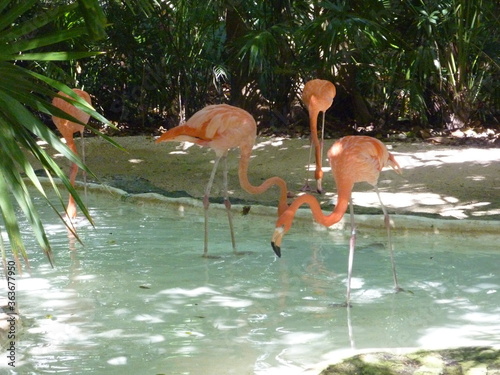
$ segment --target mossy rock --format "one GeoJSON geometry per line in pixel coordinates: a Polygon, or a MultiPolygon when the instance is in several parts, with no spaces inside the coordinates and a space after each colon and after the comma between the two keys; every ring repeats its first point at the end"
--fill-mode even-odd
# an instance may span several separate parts
{"type": "Polygon", "coordinates": [[[0,297],[0,348],[4,349],[8,348],[12,340],[9,338],[9,334],[15,334],[16,339],[19,335],[22,327],[21,322],[19,315],[11,312],[8,306],[8,302],[7,298],[0,297]],[[14,331],[11,331],[11,320],[14,319],[15,323],[14,331]]]}
{"type": "Polygon", "coordinates": [[[406,354],[395,354],[383,352],[361,354],[344,360],[340,363],[328,366],[320,375],[331,375],[336,374],[351,375],[473,375],[477,374],[486,375],[500,375],[500,350],[496,350],[490,347],[465,347],[463,348],[434,351],[422,351],[406,354]]]}

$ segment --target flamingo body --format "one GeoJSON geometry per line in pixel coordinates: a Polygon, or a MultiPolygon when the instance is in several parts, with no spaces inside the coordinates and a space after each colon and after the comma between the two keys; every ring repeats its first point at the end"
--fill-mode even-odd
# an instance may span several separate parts
{"type": "Polygon", "coordinates": [[[390,238],[390,223],[389,216],[381,200],[377,187],[377,183],[381,170],[385,167],[392,167],[397,173],[401,174],[401,169],[394,157],[382,142],[374,138],[365,136],[347,136],[334,143],[327,153],[336,185],[338,194],[337,204],[331,214],[325,216],[318,201],[314,196],[307,194],[302,195],[295,199],[287,210],[277,220],[271,244],[277,256],[281,256],[281,243],[284,235],[290,230],[295,215],[299,207],[305,204],[309,205],[315,221],[328,227],[340,221],[346,212],[347,208],[351,203],[351,218],[352,234],[350,244],[350,248],[348,280],[347,304],[349,307],[350,291],[350,279],[354,251],[355,237],[354,215],[352,209],[351,195],[354,184],[358,182],[367,182],[373,186],[379,198],[383,212],[388,236],[388,246],[391,252],[391,257],[395,287],[399,291],[392,252],[392,246],[390,238]]]}
{"type": "Polygon", "coordinates": [[[185,123],[171,129],[161,135],[155,142],[175,141],[180,142],[187,141],[213,149],[216,155],[220,157],[227,154],[230,149],[238,147],[242,153],[251,153],[256,137],[256,123],[253,117],[249,113],[242,109],[228,105],[222,104],[220,105],[210,105],[197,112],[185,123]]]}
{"type": "MultiPolygon", "coordinates": [[[[315,79],[309,81],[305,84],[302,96],[302,99],[309,113],[310,132],[311,142],[314,148],[316,169],[315,170],[315,176],[318,192],[322,194],[322,182],[323,174],[322,167],[324,128],[325,113],[332,104],[336,94],[336,88],[334,84],[327,80],[315,79]],[[321,143],[318,137],[317,123],[317,119],[320,112],[323,112],[323,116],[321,136],[321,143]]],[[[307,179],[304,189],[309,189],[307,179]]]]}
{"type": "MultiPolygon", "coordinates": [[[[54,116],[52,116],[52,120],[63,137],[66,141],[67,146],[76,154],[78,154],[75,142],[74,141],[74,133],[80,132],[82,138],[83,136],[85,126],[81,124],[65,119],[54,116]]],[[[84,124],[88,123],[90,116],[70,103],[59,97],[55,96],[52,101],[52,105],[67,113],[69,115],[84,124]]],[[[67,218],[74,219],[76,216],[76,205],[73,197],[70,194],[68,205],[66,211],[67,218]]],[[[77,173],[78,173],[78,166],[74,163],[72,163],[69,176],[71,185],[74,185],[77,173]]],[[[76,94],[83,99],[91,106],[91,99],[88,93],[79,89],[72,89],[76,94]]],[[[61,91],[57,95],[70,98],[68,95],[61,91]]]]}
{"type": "MultiPolygon", "coordinates": [[[[366,182],[373,186],[377,185],[379,176],[381,171],[384,167],[392,167],[396,172],[401,173],[399,165],[383,143],[375,138],[364,136],[347,136],[334,143],[327,153],[328,158],[331,166],[334,179],[338,189],[346,192],[344,186],[351,190],[354,183],[361,182],[366,182]]],[[[345,197],[349,199],[350,195],[345,197]]]]}
{"type": "MultiPolygon", "coordinates": [[[[224,104],[210,105],[197,112],[185,123],[171,129],[161,135],[155,142],[162,142],[175,141],[180,142],[187,141],[213,149],[216,154],[216,158],[209,181],[206,187],[204,197],[205,221],[205,233],[204,256],[208,256],[208,217],[209,195],[217,167],[220,159],[225,159],[229,150],[233,148],[240,148],[240,159],[238,173],[240,184],[243,189],[252,194],[261,194],[275,184],[280,188],[280,197],[278,205],[278,215],[288,209],[287,200],[287,189],[286,182],[278,177],[271,177],[258,186],[252,185],[248,179],[248,167],[257,131],[256,123],[253,117],[243,109],[224,104]]],[[[225,163],[224,168],[224,199],[229,221],[234,253],[236,249],[230,211],[230,204],[227,191],[227,167],[225,163]]]]}

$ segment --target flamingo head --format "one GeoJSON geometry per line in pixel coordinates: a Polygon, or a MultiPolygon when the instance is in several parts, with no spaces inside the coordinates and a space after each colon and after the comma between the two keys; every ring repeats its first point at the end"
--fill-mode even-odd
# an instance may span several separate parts
{"type": "Polygon", "coordinates": [[[281,257],[281,247],[280,247],[282,239],[285,233],[285,231],[283,227],[277,227],[274,232],[272,238],[271,245],[273,249],[273,250],[278,257],[281,257]]]}
{"type": "Polygon", "coordinates": [[[288,209],[282,214],[281,214],[276,223],[275,231],[274,231],[271,242],[271,245],[275,253],[279,257],[281,257],[281,243],[284,236],[289,230],[291,227],[294,214],[295,213],[288,209]]]}

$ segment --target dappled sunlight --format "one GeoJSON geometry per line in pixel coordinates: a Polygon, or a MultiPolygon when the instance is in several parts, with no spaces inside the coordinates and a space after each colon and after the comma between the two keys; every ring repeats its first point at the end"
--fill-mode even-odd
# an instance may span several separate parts
{"type": "MultiPolygon", "coordinates": [[[[422,151],[401,152],[407,145],[396,145],[390,149],[403,170],[402,176],[396,174],[389,168],[383,168],[378,185],[384,204],[396,214],[431,214],[446,218],[462,219],[498,215],[500,209],[495,202],[495,183],[481,173],[482,168],[500,163],[500,153],[491,151],[491,149],[467,148],[461,149],[422,145],[422,151]],[[438,180],[438,184],[427,184],[428,178],[438,180]],[[451,165],[460,170],[454,172],[450,169],[451,165]],[[484,194],[476,194],[482,190],[484,194]],[[468,198],[474,196],[474,201],[468,198]]],[[[293,143],[286,139],[280,140],[271,148],[277,147],[284,151],[283,155],[284,159],[293,152],[301,152],[302,162],[297,165],[292,165],[290,170],[286,171],[288,184],[295,197],[300,196],[305,177],[311,183],[314,179],[315,164],[312,159],[308,162],[308,150],[310,146],[308,142],[293,143]]],[[[325,212],[331,212],[336,201],[336,188],[326,156],[325,163],[322,169],[324,173],[323,183],[325,190],[324,195],[316,195],[314,191],[310,191],[322,204],[325,212]],[[329,201],[330,196],[335,199],[329,201]]],[[[380,207],[378,199],[371,186],[365,183],[359,183],[354,185],[352,197],[356,206],[370,208],[369,212],[380,207]]],[[[258,148],[264,150],[273,144],[273,140],[266,139],[258,144],[258,148]]],[[[355,212],[364,212],[358,208],[355,212]]]]}
{"type": "Polygon", "coordinates": [[[470,179],[474,181],[482,181],[486,180],[486,177],[481,175],[475,175],[473,176],[465,176],[466,179],[470,179]]]}
{"type": "MultiPolygon", "coordinates": [[[[225,210],[212,210],[210,219],[213,253],[221,256],[216,259],[203,259],[203,224],[201,210],[185,207],[182,217],[177,206],[145,207],[103,197],[89,196],[89,205],[97,227],[82,226],[78,232],[85,245],[76,243],[73,250],[68,250],[68,238],[64,226],[49,224],[58,266],[52,270],[41,254],[31,261],[32,274],[19,278],[18,286],[24,322],[24,332],[17,347],[22,356],[18,370],[37,374],[46,371],[73,373],[78,369],[115,374],[144,372],[145,360],[153,373],[193,373],[201,369],[208,374],[222,373],[229,360],[238,373],[299,375],[316,364],[346,352],[354,353],[367,348],[402,348],[432,345],[488,345],[497,340],[500,333],[498,295],[500,288],[498,235],[437,235],[434,230],[415,232],[397,229],[392,233],[399,281],[405,292],[395,293],[391,272],[385,232],[361,227],[358,233],[352,283],[351,310],[339,306],[345,301],[349,231],[327,229],[307,220],[297,221],[284,240],[282,259],[276,258],[269,245],[274,219],[235,215],[234,222],[239,251],[252,253],[241,257],[232,255],[225,210]]],[[[456,204],[452,195],[405,196],[406,202],[392,202],[399,205],[414,203],[413,199],[427,200],[428,204],[456,204]]],[[[376,195],[372,190],[353,193],[356,202],[379,208],[376,195]]],[[[397,199],[397,193],[383,191],[382,198],[389,203],[397,199]]],[[[326,204],[336,196],[331,192],[319,198],[326,204]]],[[[55,223],[57,219],[50,213],[47,221],[55,223]]]]}
{"type": "Polygon", "coordinates": [[[485,217],[489,216],[500,215],[500,208],[496,209],[486,210],[482,210],[474,211],[472,214],[472,216],[477,217],[485,217]]]}
{"type": "Polygon", "coordinates": [[[188,297],[198,297],[208,295],[216,295],[221,294],[208,287],[201,287],[190,290],[182,288],[176,288],[164,290],[159,293],[168,295],[172,298],[176,299],[188,297]]]}
{"type": "Polygon", "coordinates": [[[491,150],[487,149],[465,148],[460,150],[445,148],[447,149],[434,149],[426,151],[418,151],[410,153],[391,151],[396,157],[403,169],[409,169],[421,167],[432,167],[441,166],[447,164],[468,163],[472,163],[480,165],[488,165],[494,162],[500,161],[500,152],[492,153],[491,150]]]}
{"type": "MultiPolygon", "coordinates": [[[[311,164],[306,164],[304,167],[306,171],[315,171],[316,167],[317,166],[313,163],[311,164]]],[[[331,173],[331,167],[325,166],[324,166],[320,169],[325,173],[331,173]]]]}
{"type": "MultiPolygon", "coordinates": [[[[380,194],[382,200],[386,206],[396,208],[411,207],[417,204],[428,205],[426,206],[440,205],[448,203],[455,203],[459,200],[453,197],[443,197],[438,194],[422,192],[424,193],[392,193],[384,192],[380,194]]],[[[380,208],[380,203],[376,194],[368,191],[369,192],[357,192],[353,193],[353,204],[368,207],[376,207],[380,208]]]]}
{"type": "MultiPolygon", "coordinates": [[[[480,328],[475,324],[458,324],[447,327],[435,327],[429,328],[424,336],[419,340],[419,344],[423,347],[429,349],[437,349],[450,347],[450,342],[453,342],[453,347],[470,346],[470,341],[469,337],[472,335],[480,337],[483,332],[487,332],[490,334],[496,332],[500,335],[500,330],[496,329],[496,325],[486,325],[480,328]]],[[[478,346],[487,345],[492,345],[488,339],[480,339],[480,338],[475,341],[474,345],[478,346]]]]}
{"type": "Polygon", "coordinates": [[[134,317],[134,320],[141,322],[146,322],[149,324],[163,323],[164,321],[163,319],[157,316],[152,315],[148,314],[141,314],[134,317]]]}
{"type": "MultiPolygon", "coordinates": [[[[437,214],[443,217],[453,217],[459,219],[465,219],[472,215],[477,217],[479,216],[496,215],[500,213],[500,209],[494,208],[490,210],[485,209],[493,203],[488,201],[476,202],[461,202],[458,197],[430,192],[422,187],[411,189],[409,184],[405,184],[398,192],[381,192],[381,198],[385,206],[397,210],[410,211],[416,213],[430,213],[437,214]]],[[[353,203],[357,206],[372,208],[380,208],[380,202],[373,189],[365,187],[366,191],[358,191],[354,190],[352,194],[353,203]]],[[[336,193],[325,193],[324,198],[330,198],[328,204],[332,204],[332,210],[337,201],[337,197],[336,193]]]]}
{"type": "Polygon", "coordinates": [[[196,144],[191,142],[185,141],[184,141],[177,144],[176,142],[175,146],[175,150],[170,152],[169,153],[169,154],[174,155],[186,155],[188,154],[187,150],[196,144]]]}
{"type": "Polygon", "coordinates": [[[467,211],[474,210],[479,207],[486,206],[487,206],[491,203],[489,202],[479,202],[475,203],[471,203],[466,205],[458,205],[451,208],[445,208],[440,211],[440,215],[444,217],[454,217],[460,219],[464,219],[468,217],[467,211]]]}
{"type": "Polygon", "coordinates": [[[253,147],[253,151],[265,148],[267,146],[275,147],[279,147],[283,146],[284,142],[282,141],[286,138],[276,137],[274,138],[273,138],[262,141],[257,140],[257,141],[253,147]]]}
{"type": "Polygon", "coordinates": [[[127,364],[127,357],[122,356],[118,357],[112,358],[107,361],[108,364],[115,366],[122,366],[127,364]]]}
{"type": "Polygon", "coordinates": [[[251,301],[245,299],[241,299],[228,296],[213,296],[206,302],[210,305],[215,305],[224,307],[237,308],[243,308],[252,305],[251,301]]]}
{"type": "Polygon", "coordinates": [[[479,307],[467,300],[458,301],[454,300],[446,301],[446,303],[450,309],[458,309],[463,310],[463,314],[456,318],[456,323],[446,326],[433,326],[426,330],[426,331],[418,342],[423,346],[427,348],[442,348],[449,347],[450,340],[455,343],[456,347],[470,345],[470,336],[477,336],[475,345],[490,345],[488,338],[491,334],[500,337],[500,327],[498,323],[498,314],[500,314],[500,307],[491,313],[485,313],[477,311],[479,307]]]}
{"type": "MultiPolygon", "coordinates": [[[[415,192],[411,193],[401,192],[394,193],[384,192],[380,194],[385,206],[394,209],[404,209],[421,212],[436,213],[443,217],[452,217],[460,219],[466,218],[470,216],[469,212],[474,210],[475,216],[481,216],[481,213],[490,215],[495,213],[495,211],[476,211],[481,207],[486,207],[492,203],[488,202],[471,202],[467,204],[460,204],[459,198],[428,192],[415,192]]],[[[380,203],[376,194],[372,191],[361,192],[353,192],[352,196],[354,205],[380,209],[380,203]]],[[[337,197],[332,194],[331,204],[335,205],[337,201],[337,197]]]]}

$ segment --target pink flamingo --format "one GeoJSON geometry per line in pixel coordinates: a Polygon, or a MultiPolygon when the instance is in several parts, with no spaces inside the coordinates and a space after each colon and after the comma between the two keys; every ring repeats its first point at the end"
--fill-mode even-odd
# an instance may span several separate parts
{"type": "MultiPolygon", "coordinates": [[[[74,153],[78,155],[77,149],[73,137],[74,133],[79,132],[82,139],[82,149],[83,159],[85,156],[83,138],[85,127],[84,125],[65,119],[54,116],[51,118],[65,140],[67,145],[74,153]]],[[[52,99],[52,105],[67,113],[69,115],[84,124],[88,123],[90,115],[77,108],[72,104],[57,96],[61,96],[69,98],[71,97],[61,91],[52,99]]],[[[66,214],[68,218],[72,219],[76,218],[76,205],[73,197],[70,193],[66,214]]],[[[78,166],[74,163],[72,163],[69,176],[71,185],[74,186],[75,181],[78,170],[78,166]]],[[[72,89],[76,94],[83,99],[91,106],[91,99],[88,93],[79,89],[72,89]]]]}
{"type": "Polygon", "coordinates": [[[387,166],[392,167],[397,173],[401,174],[401,169],[394,157],[382,142],[374,138],[365,136],[347,136],[334,143],[327,153],[331,166],[334,179],[337,186],[338,196],[337,204],[331,214],[324,215],[316,198],[308,194],[302,195],[295,199],[287,210],[278,218],[271,242],[273,249],[279,258],[281,254],[281,244],[283,237],[290,229],[296,212],[301,205],[305,204],[309,205],[315,221],[327,227],[339,222],[346,212],[348,205],[350,205],[351,223],[351,233],[349,252],[346,306],[350,307],[351,281],[356,234],[351,194],[354,184],[358,182],[367,182],[373,186],[378,197],[384,214],[384,221],[387,231],[394,284],[397,291],[401,290],[398,284],[392,246],[390,228],[390,218],[385,207],[382,202],[377,186],[380,171],[387,166]]]}
{"type": "MultiPolygon", "coordinates": [[[[315,161],[316,165],[315,174],[317,192],[321,194],[323,192],[322,183],[323,174],[322,167],[324,132],[325,114],[326,110],[331,106],[336,95],[336,88],[334,84],[327,80],[315,79],[307,82],[304,87],[302,99],[309,113],[311,143],[314,148],[315,154],[315,161]],[[320,112],[322,113],[321,143],[318,138],[317,119],[320,112]]],[[[310,190],[307,175],[306,181],[302,190],[310,190]]],[[[311,147],[309,155],[308,168],[310,163],[312,149],[311,147]]]]}
{"type": "Polygon", "coordinates": [[[206,187],[203,201],[204,205],[205,226],[204,249],[203,257],[208,257],[208,217],[209,197],[215,174],[220,160],[224,160],[223,184],[224,194],[224,202],[227,212],[233,249],[237,255],[232,219],[230,210],[231,206],[228,196],[227,183],[227,169],[226,158],[229,150],[238,147],[240,151],[240,158],[238,174],[241,187],[251,194],[261,194],[274,185],[280,187],[280,197],[278,207],[278,214],[282,213],[288,208],[287,201],[287,186],[285,181],[278,177],[271,177],[258,186],[253,186],[248,179],[248,167],[256,136],[256,123],[253,117],[243,109],[224,104],[210,105],[197,112],[185,123],[171,129],[161,135],[155,142],[175,141],[179,142],[188,141],[203,146],[209,147],[215,151],[216,157],[208,183],[206,187]]]}

